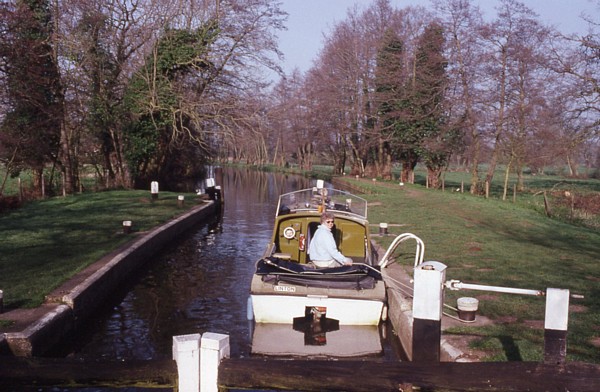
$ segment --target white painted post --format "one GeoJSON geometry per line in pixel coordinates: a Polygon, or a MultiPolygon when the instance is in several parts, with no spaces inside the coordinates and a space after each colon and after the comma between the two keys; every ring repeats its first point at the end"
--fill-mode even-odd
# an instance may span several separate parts
{"type": "Polygon", "coordinates": [[[230,349],[229,336],[227,335],[207,332],[202,336],[201,343],[201,377],[200,392],[218,392],[218,369],[220,362],[222,359],[230,356],[230,349]]]}
{"type": "Polygon", "coordinates": [[[412,361],[425,362],[439,362],[440,358],[441,334],[441,321],[443,309],[445,275],[446,265],[436,261],[427,261],[418,265],[414,270],[413,326],[412,361]]]}
{"type": "Polygon", "coordinates": [[[386,236],[388,233],[388,223],[383,222],[379,224],[379,235],[382,236],[386,236]]]}
{"type": "Polygon", "coordinates": [[[214,178],[208,178],[205,180],[206,188],[206,193],[209,197],[209,199],[214,201],[215,199],[216,192],[215,187],[216,186],[214,178]]]}
{"type": "Polygon", "coordinates": [[[562,364],[566,361],[567,334],[568,324],[569,302],[570,293],[568,289],[547,288],[546,293],[545,324],[544,343],[544,359],[545,363],[562,364]]]}
{"type": "Polygon", "coordinates": [[[177,362],[178,376],[178,392],[200,392],[200,348],[201,334],[191,334],[189,335],[181,335],[173,337],[173,359],[177,362]]]}
{"type": "Polygon", "coordinates": [[[151,184],[151,196],[153,200],[158,199],[159,189],[159,183],[156,181],[152,181],[151,184]]]}
{"type": "Polygon", "coordinates": [[[131,233],[132,229],[132,226],[133,222],[129,220],[125,221],[123,221],[123,232],[124,234],[128,234],[131,233]]]}

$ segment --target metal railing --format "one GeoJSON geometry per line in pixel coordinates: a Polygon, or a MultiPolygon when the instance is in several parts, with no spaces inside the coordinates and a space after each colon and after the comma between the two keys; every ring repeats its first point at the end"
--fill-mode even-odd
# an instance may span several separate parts
{"type": "Polygon", "coordinates": [[[404,233],[397,236],[393,241],[382,258],[379,262],[379,267],[384,268],[388,265],[391,255],[401,243],[405,241],[413,238],[416,242],[415,260],[414,267],[416,267],[422,263],[423,263],[423,258],[425,245],[421,239],[415,235],[411,233],[404,233]]]}

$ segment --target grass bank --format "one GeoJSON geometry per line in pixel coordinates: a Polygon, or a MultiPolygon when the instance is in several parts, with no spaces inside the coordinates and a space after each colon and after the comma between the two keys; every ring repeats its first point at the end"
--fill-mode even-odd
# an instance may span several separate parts
{"type": "MultiPolygon", "coordinates": [[[[4,291],[4,308],[30,308],[39,306],[49,292],[81,270],[132,238],[123,233],[123,220],[132,220],[134,233],[151,229],[182,213],[177,201],[178,193],[160,192],[158,200],[152,200],[149,191],[136,191],[124,190],[90,193],[54,198],[27,203],[24,207],[0,214],[0,289],[4,291]]],[[[197,195],[184,193],[187,207],[194,206],[197,195]]]]}
{"type": "MultiPolygon", "coordinates": [[[[350,179],[345,179],[369,193],[365,196],[369,202],[369,219],[371,223],[388,222],[390,234],[413,233],[425,242],[425,260],[441,261],[448,266],[447,279],[456,279],[468,283],[543,290],[547,288],[563,288],[586,297],[582,300],[571,300],[568,343],[568,359],[573,360],[600,363],[600,288],[600,231],[550,219],[536,211],[507,201],[492,200],[454,192],[427,189],[421,186],[406,185],[350,179]]],[[[448,332],[460,334],[468,332],[479,336],[475,346],[488,352],[490,360],[515,360],[538,361],[543,359],[544,298],[463,290],[459,291],[446,291],[446,303],[456,306],[456,298],[465,296],[476,297],[480,302],[479,313],[494,320],[494,326],[455,328],[448,332]]],[[[414,243],[406,243],[396,259],[411,271],[414,260],[414,243]]],[[[394,236],[382,237],[374,236],[384,246],[388,246],[394,236]]],[[[373,234],[378,233],[378,226],[373,226],[373,234]]]]}

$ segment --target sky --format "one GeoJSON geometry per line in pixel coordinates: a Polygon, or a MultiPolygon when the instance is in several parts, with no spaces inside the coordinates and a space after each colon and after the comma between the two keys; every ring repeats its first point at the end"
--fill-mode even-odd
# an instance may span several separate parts
{"type": "MultiPolygon", "coordinates": [[[[323,40],[323,35],[331,31],[334,25],[346,19],[347,10],[356,4],[361,9],[367,8],[375,0],[281,0],[283,10],[289,14],[287,24],[288,31],[279,32],[280,47],[285,57],[283,69],[286,74],[290,74],[296,67],[302,72],[306,72],[322,48],[323,40]]],[[[528,7],[538,14],[543,23],[554,26],[563,33],[586,33],[586,24],[580,17],[583,12],[600,22],[600,11],[595,0],[520,0],[528,7]]],[[[499,2],[495,0],[476,0],[485,18],[493,18],[496,13],[495,8],[499,2]]],[[[426,0],[391,0],[392,5],[397,8],[401,8],[412,5],[421,5],[431,10],[430,2],[426,0]]]]}

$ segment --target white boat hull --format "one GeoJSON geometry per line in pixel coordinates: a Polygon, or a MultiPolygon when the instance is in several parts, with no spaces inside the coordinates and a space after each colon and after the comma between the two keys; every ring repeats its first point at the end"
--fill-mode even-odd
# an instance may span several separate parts
{"type": "Polygon", "coordinates": [[[384,306],[384,302],[379,300],[374,300],[349,298],[336,298],[317,296],[261,295],[251,295],[253,312],[254,318],[257,323],[269,323],[292,324],[294,318],[305,316],[306,308],[315,307],[322,307],[326,308],[326,318],[338,320],[340,325],[378,325],[382,317],[384,306]]]}

